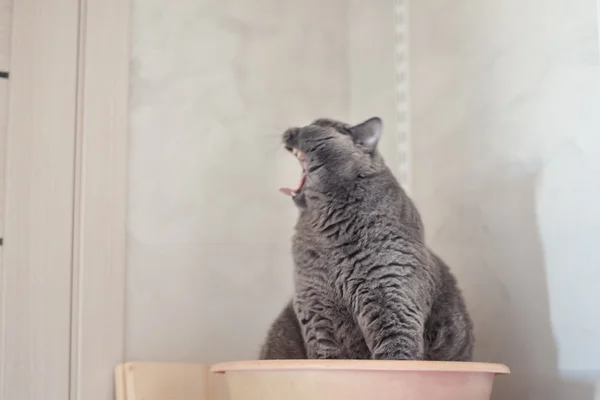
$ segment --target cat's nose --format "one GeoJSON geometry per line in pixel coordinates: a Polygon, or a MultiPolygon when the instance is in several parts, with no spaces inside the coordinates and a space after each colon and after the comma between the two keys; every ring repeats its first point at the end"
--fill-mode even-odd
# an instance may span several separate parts
{"type": "Polygon", "coordinates": [[[286,130],[283,135],[283,142],[284,146],[290,150],[297,147],[298,128],[291,128],[287,130],[286,130]]]}

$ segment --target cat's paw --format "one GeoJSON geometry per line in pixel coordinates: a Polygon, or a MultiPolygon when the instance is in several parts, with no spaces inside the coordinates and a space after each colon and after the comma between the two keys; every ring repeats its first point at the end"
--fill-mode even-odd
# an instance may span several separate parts
{"type": "Polygon", "coordinates": [[[419,355],[419,352],[413,349],[401,347],[399,348],[392,348],[386,349],[382,351],[374,352],[371,359],[378,360],[418,360],[423,358],[422,355],[419,355]]]}
{"type": "Polygon", "coordinates": [[[329,348],[327,349],[323,349],[317,350],[308,358],[323,360],[328,360],[349,359],[342,350],[329,348]]]}
{"type": "Polygon", "coordinates": [[[384,342],[380,342],[373,350],[372,355],[372,359],[379,360],[422,360],[424,357],[424,346],[423,342],[406,340],[400,337],[396,340],[389,340],[384,342]]]}

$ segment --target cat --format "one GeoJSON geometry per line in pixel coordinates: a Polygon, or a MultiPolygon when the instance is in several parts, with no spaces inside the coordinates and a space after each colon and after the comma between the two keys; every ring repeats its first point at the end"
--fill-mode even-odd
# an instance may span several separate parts
{"type": "Polygon", "coordinates": [[[424,226],[415,206],[388,169],[377,149],[383,127],[381,118],[375,117],[354,126],[330,119],[318,119],[308,126],[288,129],[283,136],[283,146],[297,157],[302,167],[302,177],[298,189],[280,189],[283,193],[291,195],[299,214],[292,243],[295,295],[274,322],[261,349],[260,359],[350,359],[472,361],[474,345],[473,325],[456,281],[446,264],[424,244],[424,226]]]}

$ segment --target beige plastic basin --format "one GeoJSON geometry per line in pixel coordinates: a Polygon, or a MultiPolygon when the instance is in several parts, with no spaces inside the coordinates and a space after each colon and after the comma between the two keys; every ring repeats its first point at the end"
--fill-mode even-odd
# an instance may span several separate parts
{"type": "Polygon", "coordinates": [[[243,361],[223,363],[212,366],[211,371],[215,373],[224,373],[229,390],[229,400],[347,400],[352,399],[389,400],[490,400],[494,379],[497,374],[509,374],[509,369],[505,365],[481,363],[452,362],[404,361],[313,360],[274,360],[272,361],[243,361]]]}

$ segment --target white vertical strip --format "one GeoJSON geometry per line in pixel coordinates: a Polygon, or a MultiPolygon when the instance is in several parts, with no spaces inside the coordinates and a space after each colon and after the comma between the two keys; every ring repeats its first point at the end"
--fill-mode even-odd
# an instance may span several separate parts
{"type": "Polygon", "coordinates": [[[6,191],[3,262],[0,284],[0,400],[68,399],[70,374],[69,368],[70,334],[74,152],[77,64],[78,0],[16,0],[13,6],[8,120],[6,150],[6,191]]]}
{"type": "Polygon", "coordinates": [[[78,95],[77,170],[75,182],[75,220],[73,248],[73,285],[71,361],[71,400],[112,400],[114,396],[113,368],[124,358],[126,239],[127,172],[129,61],[130,57],[129,34],[131,4],[129,0],[81,0],[81,15],[78,95]]]}
{"type": "MultiPolygon", "coordinates": [[[[3,238],[4,213],[4,207],[5,153],[6,133],[8,109],[8,79],[4,78],[0,78],[0,242],[3,238]]],[[[12,0],[0,0],[0,71],[8,73],[9,65],[10,29],[10,21],[12,13],[12,0]]],[[[2,244],[0,243],[0,275],[2,268],[2,255],[1,248],[2,244]]]]}
{"type": "Polygon", "coordinates": [[[75,143],[73,221],[72,273],[71,296],[71,335],[69,400],[76,400],[80,386],[78,373],[80,362],[80,353],[79,349],[80,335],[79,325],[80,321],[80,285],[81,273],[79,264],[80,248],[78,239],[81,233],[81,211],[82,151],[82,130],[83,95],[84,63],[82,59],[85,49],[85,38],[86,26],[84,17],[86,13],[86,0],[79,0],[79,24],[78,41],[77,78],[76,131],[75,143]]]}
{"type": "Polygon", "coordinates": [[[398,158],[398,168],[397,166],[398,177],[403,188],[410,194],[412,186],[412,153],[410,135],[409,79],[408,44],[409,24],[408,26],[409,4],[408,0],[394,0],[395,64],[396,90],[396,134],[398,158]]]}

